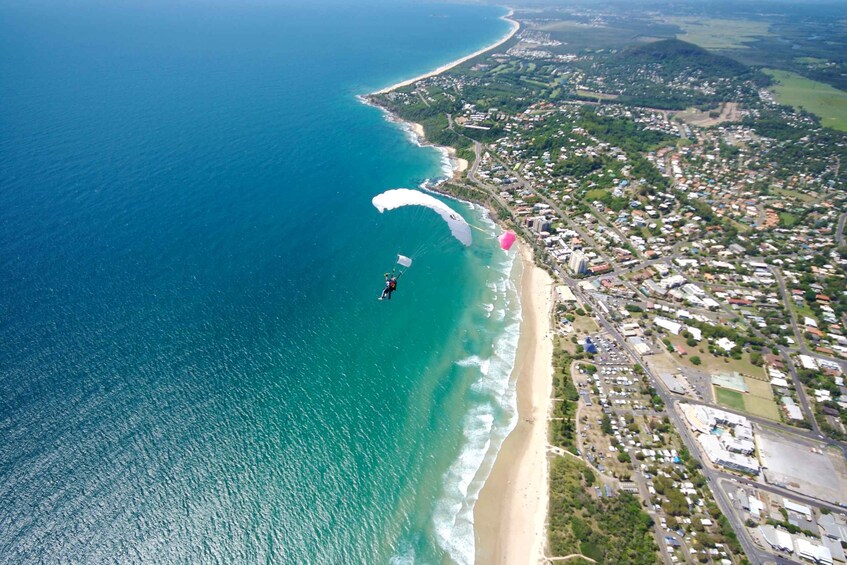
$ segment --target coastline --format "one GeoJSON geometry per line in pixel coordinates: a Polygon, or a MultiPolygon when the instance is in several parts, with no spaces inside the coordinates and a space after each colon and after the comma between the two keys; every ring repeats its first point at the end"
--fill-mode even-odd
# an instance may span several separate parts
{"type": "Polygon", "coordinates": [[[509,8],[509,12],[499,18],[511,24],[510,30],[502,37],[495,42],[476,51],[444,65],[434,70],[410,79],[405,80],[375,92],[357,97],[362,103],[375,107],[383,111],[388,122],[397,123],[409,133],[414,143],[422,147],[432,147],[441,152],[449,163],[452,173],[446,175],[445,181],[452,179],[456,181],[469,166],[468,160],[457,157],[457,152],[454,147],[440,146],[429,142],[426,138],[424,129],[422,125],[414,122],[407,122],[386,108],[372,101],[369,97],[375,95],[386,94],[424,79],[436,76],[465,62],[481,55],[501,45],[513,37],[520,28],[520,23],[510,17],[515,13],[513,9],[509,8]]]}
{"type": "Polygon", "coordinates": [[[516,20],[510,19],[514,12],[509,8],[509,12],[499,18],[510,23],[511,27],[507,34],[496,42],[470,54],[461,58],[446,64],[434,70],[415,77],[410,79],[405,80],[380,90],[371,94],[385,94],[424,79],[436,76],[484,53],[499,46],[509,40],[520,29],[520,25],[516,20]]]}
{"type": "MultiPolygon", "coordinates": [[[[530,248],[521,241],[517,244],[524,269],[519,291],[522,315],[518,345],[510,380],[515,383],[518,422],[505,438],[496,453],[473,507],[475,562],[524,564],[542,561],[546,546],[546,523],[549,493],[547,452],[548,440],[548,417],[551,403],[553,346],[550,319],[552,304],[552,280],[549,274],[535,263],[530,248]]],[[[358,98],[364,103],[382,110],[388,121],[400,125],[416,145],[433,147],[442,152],[452,171],[445,171],[445,177],[435,184],[422,187],[452,198],[457,198],[439,189],[439,185],[450,180],[458,180],[469,165],[467,161],[457,157],[455,148],[435,145],[427,140],[422,124],[407,121],[370,99],[372,95],[385,94],[429,77],[436,76],[501,45],[513,37],[521,25],[510,17],[515,13],[511,10],[501,18],[511,23],[511,30],[495,43],[432,71],[358,98]]]]}
{"type": "Polygon", "coordinates": [[[474,509],[476,561],[482,563],[536,563],[543,558],[546,541],[546,517],[548,502],[548,468],[547,463],[548,421],[552,384],[552,355],[553,351],[550,317],[552,305],[552,280],[547,272],[537,266],[525,245],[521,244],[520,250],[524,268],[520,291],[523,317],[512,379],[516,380],[518,423],[502,444],[490,473],[481,490],[474,509]]]}

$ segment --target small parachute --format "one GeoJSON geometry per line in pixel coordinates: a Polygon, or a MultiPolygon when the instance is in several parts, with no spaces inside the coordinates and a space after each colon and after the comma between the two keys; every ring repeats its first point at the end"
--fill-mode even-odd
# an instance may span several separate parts
{"type": "Polygon", "coordinates": [[[412,259],[408,257],[401,255],[398,254],[397,263],[407,268],[411,266],[412,264],[412,259]]]}
{"type": "Polygon", "coordinates": [[[516,239],[516,234],[511,231],[505,231],[498,239],[502,250],[508,251],[514,243],[516,239]]]}
{"type": "Polygon", "coordinates": [[[416,190],[402,188],[389,190],[374,197],[371,202],[381,213],[387,210],[393,210],[400,207],[413,205],[426,207],[438,213],[447,224],[453,236],[465,246],[470,246],[472,242],[471,228],[464,218],[444,203],[430,195],[416,190]]]}

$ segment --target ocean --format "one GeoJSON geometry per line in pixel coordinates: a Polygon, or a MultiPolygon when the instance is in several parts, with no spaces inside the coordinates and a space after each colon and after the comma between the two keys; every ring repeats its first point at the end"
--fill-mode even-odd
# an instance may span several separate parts
{"type": "Polygon", "coordinates": [[[356,97],[430,70],[495,41],[508,30],[501,8],[393,0],[289,2],[201,0],[104,2],[97,0],[20,2],[0,0],[0,531],[0,562],[308,563],[468,562],[473,560],[472,506],[496,447],[514,423],[514,388],[509,383],[521,315],[516,286],[520,263],[496,247],[496,228],[479,207],[450,201],[476,228],[470,249],[445,235],[446,225],[435,215],[403,209],[379,214],[370,199],[388,188],[411,187],[446,174],[442,153],[416,144],[410,134],[356,97]],[[391,301],[376,301],[397,253],[419,251],[391,301]]]}

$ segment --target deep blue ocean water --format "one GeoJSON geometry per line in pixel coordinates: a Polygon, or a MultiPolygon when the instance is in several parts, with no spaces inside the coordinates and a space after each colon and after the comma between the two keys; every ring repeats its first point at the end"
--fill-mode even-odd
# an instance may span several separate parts
{"type": "Polygon", "coordinates": [[[513,418],[513,392],[508,382],[519,316],[511,259],[497,249],[492,225],[479,210],[453,203],[479,230],[469,250],[443,234],[445,227],[436,216],[400,210],[380,215],[369,201],[376,193],[443,175],[442,154],[411,143],[407,133],[355,97],[438,66],[494,41],[508,29],[498,8],[386,0],[294,2],[252,1],[2,2],[0,15],[0,562],[307,562],[468,561],[474,553],[470,516],[484,454],[505,434],[513,418]],[[424,247],[390,303],[375,300],[396,253],[424,247]]]}

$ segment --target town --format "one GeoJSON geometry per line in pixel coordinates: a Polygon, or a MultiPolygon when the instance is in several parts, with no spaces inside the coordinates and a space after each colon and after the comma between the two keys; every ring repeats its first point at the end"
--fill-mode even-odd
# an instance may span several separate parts
{"type": "Polygon", "coordinates": [[[586,562],[629,563],[844,563],[847,544],[847,296],[844,292],[847,258],[845,241],[847,133],[825,127],[809,112],[778,103],[765,73],[677,38],[589,49],[575,32],[593,26],[600,36],[612,15],[598,12],[516,11],[522,29],[508,43],[455,69],[370,99],[406,121],[421,123],[430,142],[453,147],[469,165],[464,173],[434,189],[485,204],[499,220],[522,235],[556,280],[555,404],[551,417],[551,504],[549,518],[549,559],[578,553],[586,562]]]}

